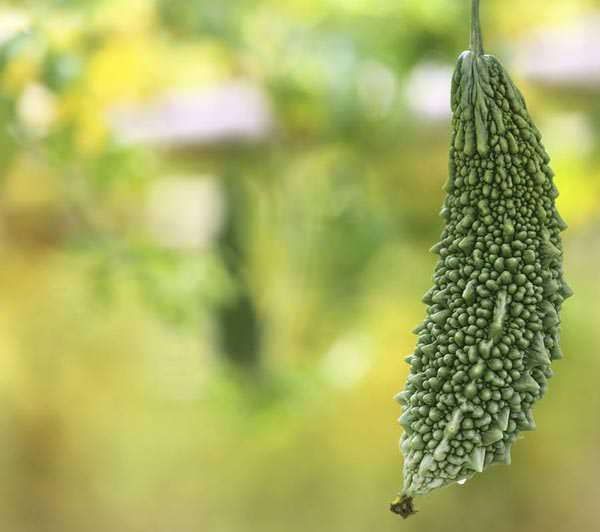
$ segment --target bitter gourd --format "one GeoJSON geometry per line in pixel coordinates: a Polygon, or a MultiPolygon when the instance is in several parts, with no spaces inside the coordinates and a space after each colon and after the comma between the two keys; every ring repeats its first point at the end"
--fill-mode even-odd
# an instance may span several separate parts
{"type": "Polygon", "coordinates": [[[434,285],[422,299],[429,306],[424,322],[415,329],[418,339],[415,351],[406,359],[411,368],[404,390],[396,397],[404,409],[399,421],[404,429],[400,444],[404,459],[404,488],[391,509],[405,517],[413,513],[412,497],[469,477],[495,463],[509,464],[511,446],[520,432],[535,429],[532,407],[545,393],[548,379],[552,376],[551,360],[562,358],[559,342],[559,314],[562,302],[573,293],[563,278],[561,232],[567,227],[554,206],[558,194],[541,137],[529,115],[523,97],[497,59],[483,52],[479,20],[479,1],[473,0],[470,49],[459,56],[452,81],[451,106],[453,113],[449,160],[449,177],[445,187],[447,195],[440,215],[447,221],[440,240],[431,250],[439,256],[433,277],[434,285]]]}

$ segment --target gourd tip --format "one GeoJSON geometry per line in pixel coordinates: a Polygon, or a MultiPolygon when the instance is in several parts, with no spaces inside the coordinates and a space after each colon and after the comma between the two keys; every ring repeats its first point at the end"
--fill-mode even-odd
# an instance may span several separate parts
{"type": "Polygon", "coordinates": [[[404,519],[405,519],[418,512],[414,508],[413,501],[413,497],[404,494],[402,495],[398,495],[394,501],[390,504],[390,510],[394,513],[400,515],[404,519]]]}

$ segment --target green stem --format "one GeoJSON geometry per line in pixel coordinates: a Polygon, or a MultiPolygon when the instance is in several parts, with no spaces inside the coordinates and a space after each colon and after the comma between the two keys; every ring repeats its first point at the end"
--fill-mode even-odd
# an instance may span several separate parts
{"type": "Polygon", "coordinates": [[[479,0],[472,0],[471,34],[470,49],[477,55],[484,55],[481,33],[479,14],[479,0]]]}

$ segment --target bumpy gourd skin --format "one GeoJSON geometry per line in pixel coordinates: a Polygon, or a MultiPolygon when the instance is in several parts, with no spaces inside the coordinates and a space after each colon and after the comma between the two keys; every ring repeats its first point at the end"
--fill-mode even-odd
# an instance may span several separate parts
{"type": "Polygon", "coordinates": [[[434,489],[469,477],[494,463],[510,464],[510,448],[520,432],[535,429],[532,407],[543,396],[552,373],[551,360],[562,358],[559,342],[559,314],[562,302],[573,293],[563,279],[560,232],[567,227],[554,206],[558,194],[541,138],[526,109],[525,100],[495,57],[468,50],[459,57],[452,84],[451,106],[453,112],[447,195],[441,214],[447,224],[440,241],[431,250],[440,256],[433,277],[434,285],[422,299],[428,305],[427,318],[414,331],[419,336],[415,350],[406,360],[412,366],[404,391],[396,396],[404,409],[399,421],[404,429],[400,444],[404,457],[404,497],[423,495],[434,489]]]}

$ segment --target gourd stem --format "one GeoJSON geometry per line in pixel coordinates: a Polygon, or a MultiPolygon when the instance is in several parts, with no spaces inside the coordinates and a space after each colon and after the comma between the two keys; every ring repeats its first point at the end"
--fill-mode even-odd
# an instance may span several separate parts
{"type": "Polygon", "coordinates": [[[479,0],[472,0],[471,30],[471,36],[470,47],[471,51],[477,55],[483,55],[483,47],[481,33],[479,14],[479,0]]]}

